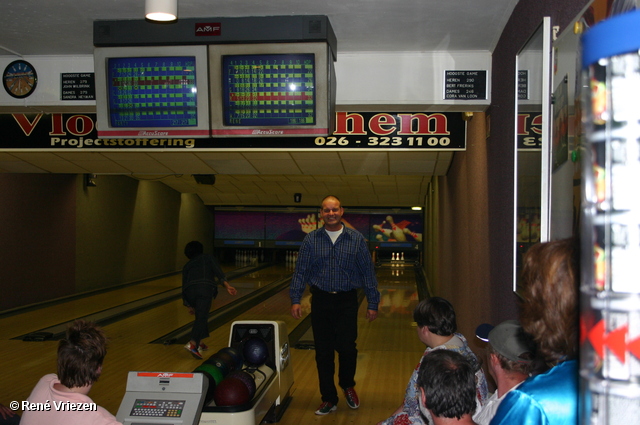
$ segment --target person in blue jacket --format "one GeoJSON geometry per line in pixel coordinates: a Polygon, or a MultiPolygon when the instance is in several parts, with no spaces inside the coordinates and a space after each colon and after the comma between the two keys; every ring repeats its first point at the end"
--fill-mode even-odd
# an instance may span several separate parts
{"type": "Polygon", "coordinates": [[[521,322],[523,329],[533,337],[538,346],[538,352],[549,367],[549,370],[526,380],[518,387],[509,392],[503,400],[490,424],[495,425],[539,425],[576,425],[578,421],[579,380],[577,359],[579,346],[578,296],[579,262],[579,246],[577,240],[572,238],[533,245],[523,258],[522,278],[523,284],[521,322]]]}
{"type": "Polygon", "coordinates": [[[306,287],[310,285],[311,299],[311,318],[322,405],[314,412],[318,415],[325,415],[337,410],[338,394],[334,381],[336,369],[335,357],[338,352],[338,384],[342,389],[346,403],[352,409],[359,409],[360,402],[355,389],[355,377],[358,353],[357,347],[358,319],[359,304],[357,290],[362,288],[367,299],[366,319],[370,322],[377,318],[380,295],[374,266],[369,249],[363,235],[344,224],[342,218],[344,210],[336,196],[327,196],[322,200],[320,212],[324,226],[307,234],[301,245],[290,287],[291,315],[296,319],[302,319],[301,300],[306,287]]]}

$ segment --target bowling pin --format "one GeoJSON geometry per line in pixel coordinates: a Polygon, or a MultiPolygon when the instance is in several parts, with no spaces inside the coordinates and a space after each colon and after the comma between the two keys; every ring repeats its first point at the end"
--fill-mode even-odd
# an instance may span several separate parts
{"type": "MultiPolygon", "coordinates": [[[[384,228],[380,225],[373,225],[372,228],[376,231],[381,233],[388,238],[392,238],[392,232],[390,229],[384,228]]],[[[376,236],[380,236],[382,235],[378,235],[376,236]]],[[[382,237],[381,239],[378,240],[382,240],[382,237]]]]}
{"type": "Polygon", "coordinates": [[[421,242],[422,240],[422,234],[420,233],[413,232],[408,228],[404,228],[403,231],[404,233],[409,235],[413,237],[416,241],[421,242]]]}
{"type": "Polygon", "coordinates": [[[404,256],[404,252],[402,252],[401,255],[401,260],[403,263],[405,259],[404,256]]]}
{"type": "Polygon", "coordinates": [[[406,241],[406,236],[401,228],[398,227],[394,222],[392,217],[387,215],[386,220],[390,225],[391,227],[391,232],[394,239],[398,241],[402,242],[406,241]]]}

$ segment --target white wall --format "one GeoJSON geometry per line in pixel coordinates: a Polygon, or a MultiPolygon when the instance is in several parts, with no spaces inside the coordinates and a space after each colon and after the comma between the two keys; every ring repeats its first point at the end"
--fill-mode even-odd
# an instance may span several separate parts
{"type": "Polygon", "coordinates": [[[95,101],[61,101],[61,73],[89,73],[94,71],[93,56],[86,56],[26,56],[22,58],[15,56],[0,56],[0,69],[4,70],[8,64],[17,59],[24,59],[33,65],[36,70],[38,79],[36,88],[32,95],[24,99],[16,99],[10,96],[4,89],[0,89],[0,112],[68,112],[95,112],[95,101]]]}
{"type": "MultiPolygon", "coordinates": [[[[374,110],[397,111],[406,110],[441,111],[484,111],[490,103],[491,55],[488,51],[461,52],[372,52],[339,54],[336,62],[337,100],[338,109],[354,111],[374,110]],[[487,86],[487,100],[443,100],[444,74],[445,70],[486,70],[488,79],[487,86]]],[[[81,56],[28,56],[23,58],[35,66],[38,76],[38,85],[33,94],[25,99],[13,99],[4,90],[0,90],[0,112],[95,112],[95,101],[61,101],[61,73],[71,73],[94,72],[93,55],[81,56]]],[[[0,69],[4,69],[10,62],[20,58],[9,56],[0,56],[0,69]]]]}
{"type": "Polygon", "coordinates": [[[431,52],[417,53],[413,52],[353,53],[339,54],[336,64],[337,84],[337,104],[343,110],[360,110],[369,108],[375,110],[390,110],[385,105],[400,105],[405,110],[417,110],[415,104],[420,109],[429,109],[442,112],[451,111],[484,111],[490,105],[491,53],[487,52],[431,52]],[[474,101],[458,100],[444,100],[444,74],[445,70],[486,70],[488,79],[487,86],[487,99],[474,101]]]}

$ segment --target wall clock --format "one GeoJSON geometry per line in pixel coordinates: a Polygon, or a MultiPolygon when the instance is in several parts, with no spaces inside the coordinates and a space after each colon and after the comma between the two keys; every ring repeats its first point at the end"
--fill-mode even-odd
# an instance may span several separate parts
{"type": "Polygon", "coordinates": [[[15,98],[25,98],[32,94],[36,87],[38,78],[35,68],[28,62],[24,60],[17,60],[10,63],[5,69],[3,73],[3,85],[8,94],[15,98]]]}

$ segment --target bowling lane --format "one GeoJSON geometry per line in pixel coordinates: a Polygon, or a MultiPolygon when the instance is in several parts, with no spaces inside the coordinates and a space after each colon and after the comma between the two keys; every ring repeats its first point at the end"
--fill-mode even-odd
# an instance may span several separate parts
{"type": "Polygon", "coordinates": [[[10,316],[0,319],[0,339],[9,339],[78,318],[83,317],[107,309],[172,290],[181,285],[181,274],[173,275],[147,281],[92,295],[81,297],[10,316]]]}
{"type": "MultiPolygon", "coordinates": [[[[214,353],[219,349],[228,346],[230,330],[231,326],[234,321],[243,320],[280,321],[285,323],[289,333],[299,325],[301,321],[293,318],[290,314],[290,309],[291,303],[289,295],[289,287],[280,291],[263,302],[217,328],[210,333],[210,337],[205,340],[211,349],[210,355],[214,353]]],[[[304,319],[310,312],[310,295],[308,290],[306,290],[301,303],[304,319]]]]}
{"type": "MultiPolygon", "coordinates": [[[[183,306],[182,298],[141,312],[103,327],[112,342],[135,343],[148,343],[161,337],[174,330],[192,322],[194,317],[188,314],[187,308],[183,306]]],[[[283,279],[292,273],[292,269],[284,266],[275,265],[238,278],[229,283],[239,291],[235,297],[230,295],[220,286],[219,293],[212,306],[211,312],[243,297],[275,281],[283,279]]]]}
{"type": "MultiPolygon", "coordinates": [[[[407,381],[425,348],[418,339],[412,318],[413,310],[419,301],[417,297],[415,268],[409,266],[396,268],[381,267],[376,270],[381,296],[378,319],[372,322],[366,320],[367,303],[363,299],[358,315],[358,366],[356,374],[356,382],[361,401],[361,409],[351,411],[341,402],[336,413],[322,419],[333,424],[371,424],[387,418],[401,403],[407,381]]],[[[294,370],[294,383],[291,390],[292,400],[278,425],[297,425],[301,423],[317,423],[319,418],[313,413],[321,401],[313,349],[295,349],[295,341],[291,341],[291,360],[294,370]]],[[[264,303],[239,316],[236,320],[281,320],[285,322],[290,333],[300,322],[289,315],[290,299],[285,289],[264,303]]],[[[209,355],[228,344],[229,332],[233,320],[213,332],[208,340],[210,348],[209,355]]],[[[307,290],[302,302],[304,315],[310,313],[310,296],[307,290]]],[[[310,331],[302,339],[313,339],[310,331]]]]}
{"type": "Polygon", "coordinates": [[[382,267],[377,269],[381,301],[379,307],[378,318],[368,326],[364,326],[359,338],[358,346],[363,350],[372,351],[400,351],[408,347],[414,347],[421,353],[424,349],[424,345],[416,338],[416,329],[413,320],[413,311],[418,303],[419,299],[416,283],[417,278],[415,268],[411,266],[399,266],[395,267],[382,267]]]}
{"type": "MultiPolygon", "coordinates": [[[[379,320],[370,323],[375,324],[376,334],[370,338],[359,338],[358,346],[367,349],[371,348],[377,350],[394,350],[406,343],[412,346],[420,347],[420,343],[416,344],[415,328],[411,326],[413,310],[419,301],[416,288],[416,275],[413,267],[398,267],[393,270],[389,268],[383,267],[376,270],[381,298],[381,302],[379,306],[379,320]],[[408,332],[398,332],[399,327],[408,332]],[[376,332],[382,332],[381,336],[376,332]]],[[[278,293],[259,305],[248,310],[244,313],[214,330],[207,341],[208,345],[212,348],[216,347],[221,348],[228,344],[229,334],[233,320],[255,320],[284,321],[290,334],[301,322],[290,315],[290,307],[289,288],[278,293]]],[[[311,296],[307,287],[301,302],[303,320],[311,311],[311,296]]],[[[369,324],[366,319],[366,299],[361,303],[359,318],[359,324],[364,330],[369,324]]],[[[312,333],[310,331],[301,338],[307,340],[312,340],[312,333]]]]}
{"type": "MultiPolygon", "coordinates": [[[[334,424],[375,423],[388,417],[401,403],[408,377],[425,349],[416,336],[415,327],[411,327],[413,306],[418,302],[412,299],[415,288],[415,274],[412,267],[405,267],[398,271],[382,267],[377,270],[382,297],[379,318],[371,323],[366,320],[366,302],[362,303],[359,313],[358,364],[356,379],[362,406],[357,410],[347,409],[342,403],[336,413],[324,418],[334,424]],[[398,296],[398,291],[404,291],[405,297],[398,296]]],[[[132,342],[113,334],[130,332],[139,335],[144,326],[132,320],[122,330],[108,329],[107,334],[111,339],[101,378],[94,386],[91,393],[93,400],[115,414],[125,393],[127,373],[132,370],[149,371],[191,371],[203,362],[192,358],[180,345],[147,344],[152,336],[139,337],[132,342]]],[[[55,372],[55,364],[57,341],[31,342],[9,340],[1,342],[0,361],[4,371],[4,385],[0,386],[0,401],[24,400],[40,377],[46,373],[55,372]]],[[[292,348],[291,352],[294,375],[293,398],[279,425],[295,425],[318,422],[314,412],[320,402],[313,350],[292,348]]],[[[291,332],[301,322],[290,317],[288,290],[284,290],[245,312],[235,320],[283,320],[291,332]]],[[[210,348],[205,358],[228,344],[231,321],[213,331],[207,341],[210,348]]],[[[175,308],[187,322],[193,320],[181,305],[175,308]]],[[[310,310],[308,291],[303,300],[305,316],[310,310]]],[[[227,296],[221,294],[215,306],[221,306],[227,296]]],[[[281,273],[291,273],[291,268],[280,266],[281,273]]],[[[238,289],[244,291],[249,289],[237,282],[238,289]]],[[[152,322],[148,327],[156,326],[152,322]]]]}
{"type": "MultiPolygon", "coordinates": [[[[366,301],[361,304],[358,316],[358,361],[355,380],[361,404],[359,409],[353,410],[346,407],[343,400],[339,402],[337,412],[322,418],[322,423],[326,420],[335,425],[374,424],[389,417],[401,404],[408,379],[426,347],[418,339],[412,319],[413,310],[418,301],[416,295],[416,276],[414,268],[401,266],[396,269],[381,267],[377,269],[381,301],[378,318],[371,323],[366,320],[366,301]]],[[[294,368],[294,384],[292,390],[292,401],[277,425],[294,425],[318,422],[318,417],[314,413],[321,401],[313,350],[294,349],[291,352],[291,361],[294,368]]]]}
{"type": "MultiPolygon", "coordinates": [[[[107,289],[93,294],[89,293],[84,297],[81,293],[66,301],[62,300],[58,303],[48,305],[28,311],[0,318],[0,340],[14,338],[28,333],[33,332],[113,308],[129,303],[134,302],[175,290],[181,286],[181,272],[155,279],[151,279],[128,285],[124,285],[111,290],[107,289]]],[[[225,273],[238,269],[235,265],[223,265],[222,268],[225,273]]]]}

